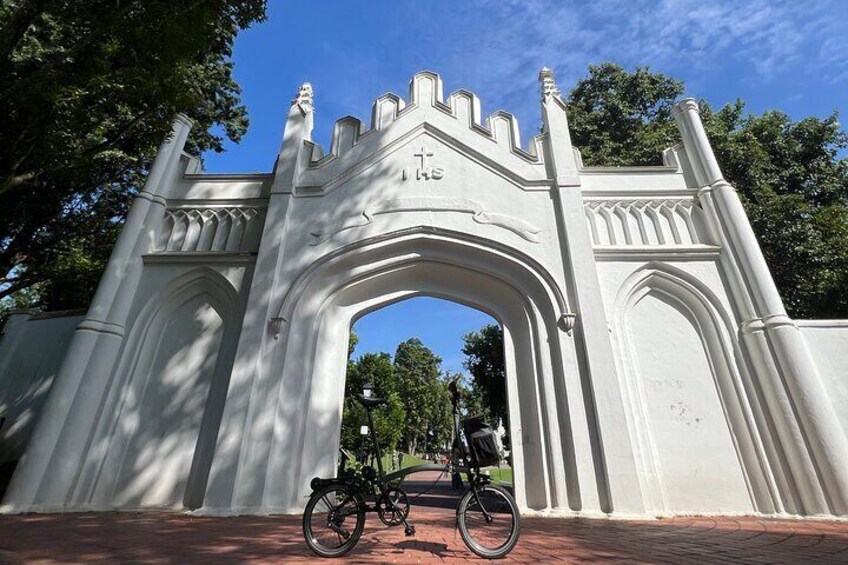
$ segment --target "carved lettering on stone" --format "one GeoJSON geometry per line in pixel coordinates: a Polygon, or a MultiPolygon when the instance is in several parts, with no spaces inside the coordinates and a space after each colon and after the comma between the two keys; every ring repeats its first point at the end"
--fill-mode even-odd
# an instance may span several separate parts
{"type": "MultiPolygon", "coordinates": [[[[435,155],[427,148],[426,144],[422,144],[420,150],[413,155],[420,159],[420,166],[416,169],[415,180],[441,180],[445,175],[445,170],[441,167],[431,165],[429,158],[435,155]]],[[[409,176],[405,168],[402,173],[402,179],[407,180],[409,176]]]]}

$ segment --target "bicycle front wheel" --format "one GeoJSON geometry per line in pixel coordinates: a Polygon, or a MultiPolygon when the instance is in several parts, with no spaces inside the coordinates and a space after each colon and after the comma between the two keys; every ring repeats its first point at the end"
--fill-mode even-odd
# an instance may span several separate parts
{"type": "Polygon", "coordinates": [[[342,485],[330,485],[314,492],[307,503],[303,516],[303,530],[305,539],[311,550],[321,557],[338,557],[344,555],[356,545],[364,529],[365,517],[364,501],[361,496],[349,487],[342,485]]]}
{"type": "Polygon", "coordinates": [[[457,510],[458,528],[463,540],[470,550],[481,557],[492,559],[503,557],[513,549],[519,538],[520,517],[517,505],[513,497],[503,488],[492,485],[468,490],[461,500],[457,510]]]}

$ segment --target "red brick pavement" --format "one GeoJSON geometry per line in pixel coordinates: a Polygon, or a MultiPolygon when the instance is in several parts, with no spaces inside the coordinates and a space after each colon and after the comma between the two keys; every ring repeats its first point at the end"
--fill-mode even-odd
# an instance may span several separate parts
{"type": "MultiPolygon", "coordinates": [[[[215,518],[159,513],[92,513],[12,516],[0,516],[0,563],[230,563],[241,562],[302,563],[318,561],[303,543],[299,516],[215,518]]],[[[848,524],[841,522],[805,521],[752,518],[679,518],[651,521],[533,518],[525,517],[519,544],[504,562],[513,563],[691,563],[704,564],[823,563],[848,563],[848,524]]],[[[475,559],[455,532],[453,513],[450,509],[413,507],[411,516],[418,530],[414,538],[405,538],[401,528],[388,529],[370,515],[362,540],[343,561],[354,563],[451,563],[475,559]]]]}
{"type": "MultiPolygon", "coordinates": [[[[271,563],[313,563],[321,560],[310,552],[303,541],[300,516],[218,518],[149,512],[143,513],[104,513],[0,516],[0,563],[143,563],[158,564],[264,562],[271,563]]],[[[691,517],[644,521],[539,518],[523,517],[521,537],[516,548],[503,563],[692,563],[696,564],[839,563],[848,565],[848,522],[725,517],[719,518],[691,517]]],[[[414,500],[410,518],[418,530],[414,538],[406,538],[401,528],[385,528],[373,514],[369,514],[362,540],[342,561],[354,563],[456,563],[464,560],[481,562],[465,546],[454,528],[456,497],[445,480],[431,492],[414,500]]],[[[432,476],[403,485],[412,494],[432,487],[432,476]]]]}

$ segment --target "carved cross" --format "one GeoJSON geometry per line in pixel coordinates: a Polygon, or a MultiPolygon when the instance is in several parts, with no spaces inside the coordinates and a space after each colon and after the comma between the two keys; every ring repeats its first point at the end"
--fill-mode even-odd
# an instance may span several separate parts
{"type": "Polygon", "coordinates": [[[428,149],[426,148],[426,144],[423,144],[419,153],[415,153],[414,156],[421,158],[421,170],[426,171],[428,170],[428,160],[427,162],[428,157],[434,156],[433,152],[428,152],[428,149]]]}

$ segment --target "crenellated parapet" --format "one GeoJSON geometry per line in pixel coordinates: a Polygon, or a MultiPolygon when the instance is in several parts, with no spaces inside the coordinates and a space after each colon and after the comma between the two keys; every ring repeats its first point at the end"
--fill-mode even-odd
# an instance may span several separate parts
{"type": "Polygon", "coordinates": [[[541,136],[534,137],[526,148],[521,147],[519,124],[514,115],[501,110],[496,111],[484,118],[481,114],[481,103],[476,95],[464,89],[457,90],[445,98],[442,80],[438,74],[430,71],[420,71],[410,81],[408,103],[395,93],[388,93],[377,98],[372,106],[370,127],[366,128],[362,121],[352,116],[341,118],[334,125],[329,154],[325,153],[321,147],[313,143],[311,167],[320,167],[351,152],[357,145],[366,140],[388,130],[396,123],[418,112],[421,122],[435,113],[454,118],[457,125],[461,125],[529,163],[542,163],[541,136]]]}
{"type": "Polygon", "coordinates": [[[378,98],[374,103],[372,107],[372,111],[371,126],[372,130],[380,131],[386,129],[397,119],[399,114],[406,106],[405,101],[397,95],[393,93],[386,93],[378,98]]]}
{"type": "Polygon", "coordinates": [[[359,139],[365,132],[364,124],[358,118],[351,116],[347,116],[336,121],[333,132],[331,144],[331,155],[340,157],[346,153],[358,143],[359,139]]]}

